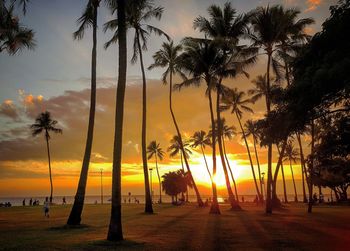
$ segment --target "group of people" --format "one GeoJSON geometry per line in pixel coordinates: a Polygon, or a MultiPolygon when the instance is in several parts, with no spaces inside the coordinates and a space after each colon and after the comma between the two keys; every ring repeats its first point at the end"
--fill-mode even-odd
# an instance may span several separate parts
{"type": "Polygon", "coordinates": [[[9,202],[3,202],[5,203],[1,202],[0,205],[0,207],[10,207],[13,205],[9,202]]]}
{"type": "MultiPolygon", "coordinates": [[[[31,197],[29,201],[29,206],[35,206],[40,205],[40,204],[39,200],[35,199],[33,200],[31,197]]],[[[24,206],[26,206],[26,199],[23,199],[22,204],[24,206]]]]}

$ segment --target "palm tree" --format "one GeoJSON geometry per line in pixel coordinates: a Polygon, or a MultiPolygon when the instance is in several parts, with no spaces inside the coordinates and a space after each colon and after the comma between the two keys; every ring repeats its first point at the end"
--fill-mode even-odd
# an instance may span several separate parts
{"type": "Polygon", "coordinates": [[[97,45],[97,16],[100,0],[89,0],[85,9],[82,16],[77,20],[80,25],[77,31],[73,35],[74,39],[80,40],[84,37],[85,29],[92,25],[93,31],[93,44],[92,48],[91,69],[91,88],[90,105],[89,120],[86,144],[85,149],[82,166],[77,191],[75,197],[74,203],[69,216],[67,223],[69,225],[79,225],[81,221],[81,216],[84,204],[84,202],[89,165],[91,155],[91,151],[93,139],[93,133],[95,117],[96,95],[96,63],[97,53],[96,49],[97,45]]]}
{"type": "MultiPolygon", "coordinates": [[[[25,48],[30,49],[34,49],[35,45],[34,34],[33,30],[27,28],[19,22],[18,17],[14,13],[14,3],[7,7],[4,0],[0,0],[0,53],[6,50],[8,54],[13,55],[19,51],[25,48]]],[[[27,1],[21,1],[22,3],[24,14],[26,10],[26,5],[27,1]]]]}
{"type": "Polygon", "coordinates": [[[262,182],[261,175],[260,163],[256,145],[259,137],[259,133],[257,128],[255,124],[252,120],[247,120],[244,126],[245,128],[245,135],[248,139],[249,135],[253,137],[253,142],[255,155],[258,168],[259,179],[260,189],[261,194],[260,201],[263,202],[264,200],[262,192],[263,190],[263,186],[262,182]]]}
{"type": "Polygon", "coordinates": [[[235,89],[227,89],[224,94],[222,100],[223,101],[221,107],[224,111],[225,110],[231,109],[231,113],[235,115],[239,123],[239,124],[241,131],[246,147],[250,163],[254,181],[255,186],[258,197],[259,198],[261,198],[261,196],[256,179],[255,170],[254,172],[254,167],[247,140],[246,135],[243,128],[241,120],[243,112],[242,110],[253,113],[253,110],[247,106],[251,103],[251,99],[244,99],[245,93],[241,91],[238,91],[236,87],[235,89]]]}
{"type": "Polygon", "coordinates": [[[50,203],[52,203],[53,195],[53,185],[52,178],[51,163],[50,148],[49,146],[50,132],[59,133],[63,134],[62,133],[62,129],[56,128],[57,121],[52,119],[51,116],[50,112],[46,111],[44,112],[39,114],[36,119],[34,124],[31,125],[32,135],[35,136],[39,135],[43,132],[45,133],[45,137],[47,149],[48,157],[49,170],[50,186],[50,203]]]}
{"type": "MultiPolygon", "coordinates": [[[[177,134],[170,140],[170,145],[167,150],[167,151],[171,153],[169,154],[172,158],[180,153],[180,158],[182,169],[182,170],[185,174],[184,161],[185,160],[189,159],[189,158],[192,153],[192,152],[189,148],[189,143],[185,141],[186,142],[181,141],[177,134]],[[182,150],[182,149],[184,150],[184,155],[182,150]]],[[[196,185],[194,182],[192,175],[190,174],[190,170],[186,164],[186,166],[187,170],[189,174],[189,175],[197,196],[197,202],[198,200],[198,195],[200,196],[196,185]]],[[[188,191],[186,188],[186,202],[188,202],[188,191]]],[[[201,200],[199,196],[200,202],[201,200]]]]}
{"type": "MultiPolygon", "coordinates": [[[[302,30],[309,21],[307,20],[295,23],[295,19],[299,12],[294,9],[285,9],[279,5],[274,6],[260,7],[257,8],[249,14],[252,27],[252,31],[248,34],[253,43],[252,46],[261,48],[267,56],[266,85],[265,100],[266,102],[267,116],[269,116],[271,111],[271,85],[270,68],[272,67],[276,76],[276,80],[280,80],[282,77],[281,72],[282,66],[274,55],[281,49],[286,57],[286,44],[293,44],[293,40],[298,40],[298,31],[302,30]],[[292,43],[286,42],[288,41],[292,41],[292,43]]],[[[272,142],[268,142],[268,173],[267,184],[266,213],[272,213],[272,189],[271,191],[273,181],[272,174],[272,142]]],[[[289,76],[287,76],[288,82],[289,80],[289,76]]],[[[282,154],[284,148],[282,146],[282,154]]],[[[279,171],[277,167],[275,171],[279,171]]],[[[275,178],[276,177],[277,172],[275,172],[275,178]]]]}
{"type": "Polygon", "coordinates": [[[300,154],[301,167],[302,179],[303,197],[303,202],[306,203],[307,203],[306,191],[305,186],[305,179],[307,182],[307,173],[306,171],[305,160],[302,145],[301,141],[301,137],[300,133],[298,133],[296,134],[299,146],[300,154]],[[305,178],[306,175],[306,180],[305,178]]]}
{"type": "Polygon", "coordinates": [[[114,139],[113,154],[112,190],[111,214],[107,238],[110,241],[119,241],[123,240],[123,235],[121,217],[121,168],[122,146],[123,126],[124,104],[126,82],[127,60],[127,45],[126,32],[127,28],[125,8],[126,0],[111,1],[111,3],[114,11],[115,9],[114,2],[118,6],[117,10],[118,24],[118,35],[117,35],[119,44],[118,49],[119,53],[118,76],[118,83],[116,97],[115,129],[114,139]]]}
{"type": "Polygon", "coordinates": [[[159,190],[160,192],[159,203],[162,203],[161,190],[162,192],[160,176],[158,166],[158,159],[161,160],[163,159],[164,153],[164,152],[160,146],[160,144],[155,141],[151,141],[147,148],[148,158],[148,160],[152,158],[153,156],[155,157],[156,165],[156,169],[159,182],[159,190]]]}
{"type": "Polygon", "coordinates": [[[212,182],[212,175],[209,169],[207,161],[205,155],[204,150],[206,146],[211,146],[211,142],[209,137],[207,136],[205,131],[201,130],[202,131],[196,131],[193,135],[190,140],[191,144],[190,146],[193,148],[197,148],[199,146],[201,150],[209,176],[212,182]]]}
{"type": "Polygon", "coordinates": [[[295,202],[298,202],[297,192],[296,187],[293,170],[292,166],[292,162],[296,163],[297,160],[299,160],[298,155],[298,149],[296,149],[293,147],[293,143],[290,141],[289,141],[286,147],[285,154],[285,158],[282,160],[287,161],[289,161],[292,178],[294,188],[295,196],[295,202]]]}
{"type": "MultiPolygon", "coordinates": [[[[168,37],[162,30],[146,23],[150,21],[153,18],[160,20],[163,12],[163,8],[159,6],[155,7],[153,1],[154,0],[136,0],[132,1],[128,1],[126,5],[126,18],[128,29],[133,28],[135,32],[133,43],[133,55],[131,61],[132,63],[136,63],[139,56],[142,75],[142,121],[141,144],[143,167],[145,183],[145,213],[153,213],[153,209],[149,184],[146,147],[146,126],[147,106],[146,83],[146,78],[143,59],[143,50],[147,50],[147,45],[148,39],[151,33],[168,37]]],[[[111,43],[118,41],[118,20],[111,20],[105,24],[105,30],[111,29],[116,30],[112,39],[105,44],[106,49],[111,43]]]]}

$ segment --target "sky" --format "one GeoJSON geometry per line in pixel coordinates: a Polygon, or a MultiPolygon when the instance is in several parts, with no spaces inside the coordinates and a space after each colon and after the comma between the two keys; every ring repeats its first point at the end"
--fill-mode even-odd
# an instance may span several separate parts
{"type": "MultiPolygon", "coordinates": [[[[29,126],[40,112],[48,110],[58,122],[58,126],[63,129],[63,135],[52,135],[50,142],[52,158],[53,181],[56,195],[73,195],[76,189],[85,145],[89,105],[89,97],[91,45],[91,32],[86,32],[84,40],[74,42],[72,35],[77,26],[76,22],[87,1],[53,0],[34,0],[29,4],[27,15],[21,21],[35,31],[36,47],[34,51],[22,51],[16,56],[0,55],[0,196],[12,196],[47,195],[49,191],[48,169],[46,148],[43,136],[31,137],[29,126]]],[[[117,66],[118,53],[116,44],[105,50],[102,45],[113,35],[102,31],[103,24],[114,17],[101,5],[99,16],[97,74],[97,107],[94,139],[87,191],[90,195],[99,194],[99,169],[104,168],[105,192],[110,191],[117,66]]],[[[141,132],[141,80],[139,64],[128,64],[123,143],[122,193],[143,194],[143,184],[140,148],[141,132]]],[[[164,86],[160,81],[162,68],[146,72],[148,88],[147,141],[157,140],[165,151],[175,131],[168,108],[168,86],[164,86]]],[[[164,7],[164,11],[161,21],[152,23],[163,30],[177,43],[187,36],[197,37],[202,35],[192,29],[193,19],[200,15],[207,16],[206,8],[214,3],[221,6],[227,1],[199,0],[160,0],[155,3],[164,7]]],[[[174,94],[174,108],[180,128],[185,137],[189,137],[196,131],[209,129],[208,101],[205,97],[203,87],[185,89],[174,94]]],[[[230,2],[238,13],[243,13],[260,6],[282,4],[287,7],[298,8],[301,12],[300,17],[311,17],[315,19],[315,24],[307,28],[307,33],[313,34],[321,30],[321,25],[329,15],[329,6],[336,4],[335,0],[235,0],[230,2]]],[[[238,135],[232,141],[226,141],[228,155],[239,185],[238,189],[241,194],[254,194],[250,168],[244,144],[238,135]]],[[[208,178],[201,153],[197,148],[191,157],[192,170],[202,192],[209,193],[208,178]]],[[[258,75],[263,73],[266,64],[262,56],[257,64],[249,70],[250,79],[239,77],[235,79],[226,80],[224,84],[244,91],[252,87],[251,81],[258,75]]],[[[152,63],[152,56],[164,42],[164,38],[152,36],[148,45],[148,51],[144,52],[144,62],[147,67],[152,63]]],[[[181,168],[179,156],[170,159],[167,155],[159,165],[161,174],[181,168]]],[[[254,114],[245,114],[242,120],[262,118],[264,112],[263,102],[258,102],[253,106],[254,114]]],[[[258,147],[258,152],[263,172],[266,167],[266,149],[258,147]]],[[[233,115],[227,112],[224,115],[229,125],[239,126],[233,115]]],[[[293,168],[300,190],[300,165],[296,163],[293,168]]],[[[128,54],[130,59],[133,33],[129,31],[128,36],[128,54]]],[[[287,182],[292,193],[289,167],[286,163],[287,182]]],[[[303,138],[304,151],[309,152],[307,136],[303,138]]],[[[219,171],[219,186],[223,187],[222,171],[219,171]]],[[[206,149],[205,153],[210,160],[210,149],[206,149]]],[[[149,160],[149,167],[154,166],[154,160],[149,160]]],[[[251,139],[248,146],[253,147],[251,139]]]]}

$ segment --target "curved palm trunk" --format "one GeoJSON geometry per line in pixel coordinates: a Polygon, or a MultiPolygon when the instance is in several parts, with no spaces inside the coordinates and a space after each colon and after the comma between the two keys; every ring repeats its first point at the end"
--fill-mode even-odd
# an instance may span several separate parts
{"type": "MultiPolygon", "coordinates": [[[[282,179],[283,183],[284,197],[285,203],[288,203],[288,201],[286,187],[284,172],[283,162],[282,160],[281,165],[282,179]]],[[[277,147],[278,152],[281,157],[281,153],[279,149],[278,145],[276,145],[277,147]]]]}
{"type": "Polygon", "coordinates": [[[204,204],[201,198],[199,191],[195,182],[193,178],[192,173],[189,166],[185,151],[183,145],[182,137],[172,108],[172,72],[170,72],[170,81],[169,104],[170,110],[173,121],[174,124],[180,141],[181,146],[181,150],[183,155],[184,160],[187,170],[189,173],[192,184],[196,194],[198,206],[203,208],[204,204]]]}
{"type": "Polygon", "coordinates": [[[115,120],[115,133],[114,138],[113,159],[112,186],[112,199],[111,214],[109,226],[107,239],[111,241],[119,241],[123,240],[122,224],[121,219],[121,168],[123,125],[124,104],[126,81],[127,59],[126,29],[125,14],[125,0],[117,0],[118,7],[117,11],[118,19],[118,32],[119,54],[119,60],[118,79],[115,120]]]}
{"type": "Polygon", "coordinates": [[[246,147],[250,163],[253,176],[255,186],[258,197],[259,198],[261,198],[261,194],[259,190],[256,178],[254,167],[251,156],[249,148],[245,134],[243,127],[241,123],[241,121],[237,112],[235,113],[240,126],[243,137],[246,147]]]}
{"type": "Polygon", "coordinates": [[[47,149],[48,157],[49,171],[50,187],[50,196],[49,200],[51,204],[52,203],[53,197],[53,184],[52,180],[51,163],[50,151],[49,142],[49,134],[47,130],[46,129],[46,134],[45,134],[47,149]]]}
{"type": "Polygon", "coordinates": [[[307,201],[306,193],[305,182],[306,169],[305,168],[305,161],[304,157],[303,150],[301,142],[301,138],[299,133],[297,133],[297,138],[299,146],[300,154],[301,165],[302,179],[303,198],[303,202],[306,203],[307,201]]]}
{"type": "Polygon", "coordinates": [[[212,176],[209,169],[206,158],[204,152],[203,146],[201,144],[201,149],[203,156],[205,162],[206,168],[210,177],[211,181],[213,181],[212,176]]]}
{"type": "MultiPolygon", "coordinates": [[[[185,170],[183,160],[183,156],[182,152],[180,152],[181,166],[184,174],[185,174],[185,170]]],[[[182,199],[187,202],[189,202],[188,197],[188,188],[186,185],[186,200],[183,192],[182,195],[182,199]]]]}
{"type": "Polygon", "coordinates": [[[97,9],[98,5],[96,3],[94,6],[93,33],[93,43],[91,63],[91,90],[90,105],[89,120],[87,136],[85,149],[82,166],[77,191],[75,197],[74,203],[69,216],[67,223],[69,225],[79,225],[81,221],[81,217],[83,209],[86,189],[86,185],[88,177],[89,162],[90,162],[92,144],[93,140],[93,133],[95,117],[96,95],[96,62],[97,54],[96,50],[97,44],[97,9]]]}
{"type": "Polygon", "coordinates": [[[221,138],[222,132],[222,128],[220,114],[220,103],[219,105],[220,97],[220,93],[219,86],[217,86],[217,93],[216,108],[218,125],[217,128],[217,132],[219,151],[221,160],[225,176],[225,180],[229,198],[230,203],[232,211],[233,210],[241,210],[238,199],[237,201],[232,191],[232,190],[228,173],[226,163],[224,156],[222,142],[222,136],[221,138]]]}
{"type": "Polygon", "coordinates": [[[226,148],[224,138],[222,138],[223,145],[223,149],[225,158],[231,177],[234,187],[235,191],[236,200],[239,201],[238,193],[237,191],[237,187],[235,179],[233,175],[232,169],[229,162],[226,152],[226,148]]]}
{"type": "MultiPolygon", "coordinates": [[[[210,210],[210,214],[221,214],[220,209],[218,202],[217,195],[217,190],[216,183],[214,179],[216,176],[217,167],[216,164],[216,138],[215,133],[212,133],[212,149],[213,169],[213,180],[212,184],[213,200],[210,210]]],[[[210,88],[209,91],[208,95],[209,99],[209,105],[211,122],[212,128],[215,128],[215,122],[213,108],[211,92],[210,88]]]]}
{"type": "Polygon", "coordinates": [[[254,135],[253,134],[253,139],[255,155],[258,168],[259,178],[260,189],[261,193],[260,202],[262,202],[263,204],[264,199],[263,190],[263,186],[261,176],[261,172],[259,158],[257,152],[256,143],[256,139],[254,135]]]}
{"type": "Polygon", "coordinates": [[[139,52],[140,58],[140,62],[142,74],[142,126],[141,147],[142,153],[143,169],[144,173],[145,191],[145,213],[149,213],[152,214],[153,212],[152,202],[150,188],[149,184],[148,169],[147,163],[146,142],[146,129],[147,103],[146,82],[145,72],[144,68],[142,50],[139,37],[139,32],[140,31],[136,30],[136,36],[139,52]]]}
{"type": "Polygon", "coordinates": [[[294,187],[295,197],[294,201],[297,202],[298,202],[297,192],[296,187],[294,176],[293,170],[291,162],[291,160],[289,160],[290,164],[290,168],[292,177],[293,185],[294,187]]]}
{"type": "Polygon", "coordinates": [[[279,170],[282,165],[283,159],[284,154],[287,143],[287,140],[284,140],[282,146],[281,152],[280,152],[276,168],[275,169],[274,176],[272,182],[272,192],[271,190],[272,196],[272,206],[275,207],[281,207],[281,202],[279,199],[277,195],[277,183],[279,170]]]}
{"type": "MultiPolygon", "coordinates": [[[[267,173],[268,175],[267,179],[266,200],[266,210],[265,210],[267,214],[271,214],[272,212],[272,192],[271,188],[272,182],[272,143],[268,143],[268,168],[267,173]]],[[[271,58],[272,52],[268,52],[267,73],[267,93],[266,97],[267,115],[271,114],[270,113],[270,105],[271,107],[270,98],[270,70],[271,58]]]]}
{"type": "Polygon", "coordinates": [[[155,153],[156,164],[156,168],[159,184],[159,202],[161,205],[162,201],[162,196],[161,192],[162,188],[161,186],[161,182],[158,166],[157,160],[157,156],[155,153]]]}

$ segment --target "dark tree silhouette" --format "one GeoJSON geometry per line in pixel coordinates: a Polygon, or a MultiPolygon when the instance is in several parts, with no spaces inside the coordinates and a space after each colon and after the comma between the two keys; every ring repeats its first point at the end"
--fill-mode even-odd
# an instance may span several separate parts
{"type": "Polygon", "coordinates": [[[51,160],[49,143],[50,137],[50,132],[59,133],[63,134],[62,133],[62,129],[56,128],[56,126],[58,122],[57,121],[52,119],[51,116],[50,112],[46,111],[38,115],[36,119],[34,124],[31,125],[32,135],[36,136],[44,132],[45,133],[45,137],[47,149],[48,159],[49,168],[50,188],[50,203],[52,203],[53,197],[53,184],[52,179],[51,160]]]}

